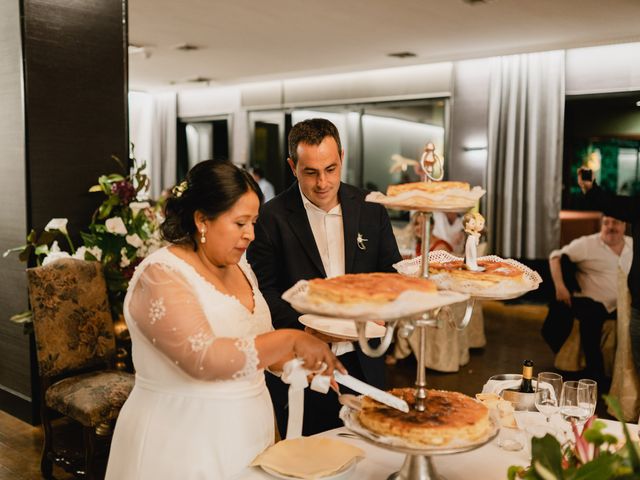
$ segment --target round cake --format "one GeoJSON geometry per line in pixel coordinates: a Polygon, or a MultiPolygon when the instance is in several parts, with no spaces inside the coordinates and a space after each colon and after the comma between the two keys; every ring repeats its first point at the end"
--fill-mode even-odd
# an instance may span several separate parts
{"type": "Polygon", "coordinates": [[[485,436],[491,429],[489,410],[481,403],[461,393],[435,390],[428,390],[425,406],[425,411],[421,412],[414,409],[415,403],[415,388],[398,388],[390,390],[390,393],[403,399],[410,405],[410,411],[405,413],[364,396],[361,409],[357,417],[363,426],[378,434],[399,437],[410,443],[425,446],[444,446],[455,440],[465,443],[473,442],[485,436]]]}
{"type": "Polygon", "coordinates": [[[432,281],[423,278],[409,277],[396,273],[364,273],[362,274],[348,274],[325,279],[313,279],[308,282],[308,298],[316,302],[328,302],[344,304],[368,302],[379,303],[385,303],[393,301],[402,293],[406,291],[417,291],[425,293],[437,293],[437,287],[432,281]]]}
{"type": "Polygon", "coordinates": [[[468,270],[462,260],[441,263],[431,262],[429,265],[429,272],[433,274],[446,273],[457,279],[476,281],[483,283],[498,283],[506,280],[519,282],[525,280],[524,272],[509,263],[498,261],[482,260],[478,260],[477,264],[485,269],[482,271],[476,271],[468,270]]]}
{"type": "Polygon", "coordinates": [[[428,193],[439,193],[451,190],[459,190],[470,191],[470,186],[467,182],[449,181],[438,181],[436,182],[416,182],[393,185],[389,185],[387,189],[387,196],[395,196],[408,191],[420,191],[428,193]]]}

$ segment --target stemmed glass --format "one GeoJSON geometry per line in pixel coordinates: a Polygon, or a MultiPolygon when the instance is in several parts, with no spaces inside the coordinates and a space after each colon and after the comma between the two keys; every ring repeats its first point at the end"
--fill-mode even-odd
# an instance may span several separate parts
{"type": "Polygon", "coordinates": [[[589,417],[591,412],[591,404],[589,396],[589,391],[587,385],[581,384],[577,381],[568,381],[563,384],[560,400],[560,413],[563,419],[570,423],[576,423],[581,426],[589,417]]]}
{"type": "Polygon", "coordinates": [[[590,409],[590,417],[594,415],[597,403],[598,394],[597,391],[597,381],[590,379],[581,379],[578,381],[579,385],[587,386],[588,394],[587,393],[588,401],[588,405],[590,409]]]}
{"type": "Polygon", "coordinates": [[[545,416],[548,425],[550,422],[550,417],[559,410],[560,403],[560,399],[562,388],[562,376],[556,373],[550,372],[542,372],[538,374],[536,388],[534,396],[535,405],[539,412],[545,416]]]}

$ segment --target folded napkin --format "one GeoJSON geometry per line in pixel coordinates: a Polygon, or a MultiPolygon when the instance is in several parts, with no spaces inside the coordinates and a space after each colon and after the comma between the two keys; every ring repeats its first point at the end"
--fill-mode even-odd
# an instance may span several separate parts
{"type": "Polygon", "coordinates": [[[345,468],[355,460],[364,457],[365,453],[361,449],[344,442],[335,439],[323,437],[299,437],[301,438],[283,440],[265,450],[252,462],[252,466],[261,466],[287,476],[302,479],[317,479],[337,473],[345,468]]]}
{"type": "Polygon", "coordinates": [[[522,381],[521,379],[515,379],[513,380],[490,380],[483,386],[482,393],[494,393],[498,395],[504,390],[507,389],[519,388],[522,381]]]}

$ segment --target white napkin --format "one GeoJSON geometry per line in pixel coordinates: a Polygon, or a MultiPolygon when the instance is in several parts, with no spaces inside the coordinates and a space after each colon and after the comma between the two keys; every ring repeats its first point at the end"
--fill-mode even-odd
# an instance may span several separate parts
{"type": "Polygon", "coordinates": [[[515,380],[490,380],[483,386],[482,393],[494,393],[498,395],[504,390],[519,387],[522,381],[520,378],[515,380]]]}
{"type": "Polygon", "coordinates": [[[304,390],[309,384],[307,378],[311,373],[316,373],[312,380],[310,388],[315,391],[326,394],[330,387],[330,377],[325,375],[318,375],[328,367],[323,363],[321,367],[317,370],[308,370],[303,367],[303,360],[297,358],[289,361],[284,364],[281,380],[290,385],[288,392],[289,411],[286,436],[287,439],[293,439],[301,436],[302,432],[304,409],[304,390]]]}

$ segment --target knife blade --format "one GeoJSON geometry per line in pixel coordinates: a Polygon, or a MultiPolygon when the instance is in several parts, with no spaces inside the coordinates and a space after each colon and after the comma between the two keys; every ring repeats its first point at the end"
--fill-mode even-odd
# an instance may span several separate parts
{"type": "Polygon", "coordinates": [[[343,374],[336,370],[334,370],[334,379],[340,384],[349,388],[354,391],[368,396],[379,402],[406,413],[410,411],[407,402],[395,396],[359,380],[349,375],[343,374]]]}

